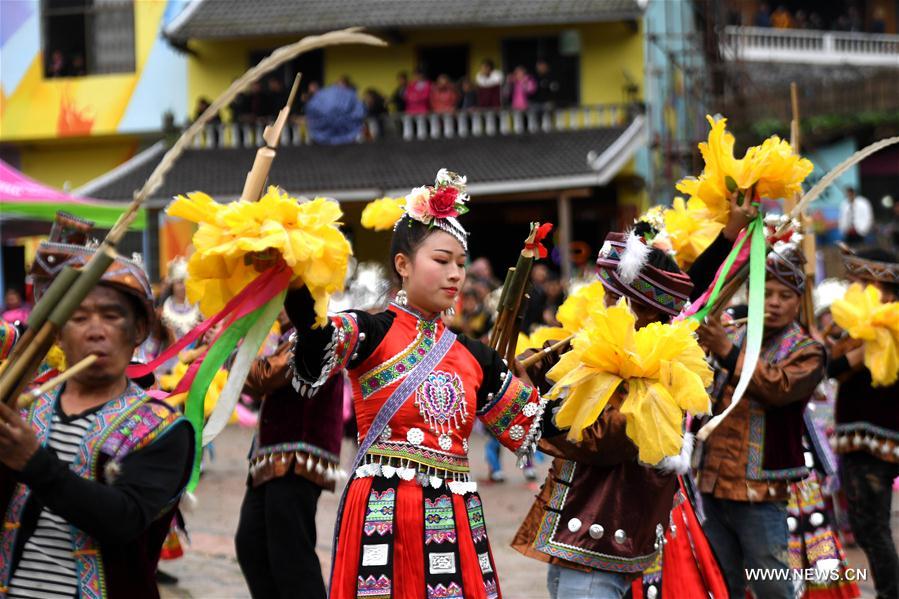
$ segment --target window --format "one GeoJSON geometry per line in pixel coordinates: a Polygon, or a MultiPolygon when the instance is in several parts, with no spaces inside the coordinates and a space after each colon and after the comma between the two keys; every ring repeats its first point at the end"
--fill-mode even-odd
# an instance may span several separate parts
{"type": "Polygon", "coordinates": [[[451,81],[458,81],[468,76],[469,56],[469,50],[467,45],[428,47],[420,48],[418,54],[418,65],[424,72],[425,78],[431,81],[435,81],[439,75],[447,75],[451,81]]]}
{"type": "Polygon", "coordinates": [[[134,24],[134,0],[42,0],[44,70],[46,78],[67,77],[114,73],[129,73],[135,71],[134,24]]]}

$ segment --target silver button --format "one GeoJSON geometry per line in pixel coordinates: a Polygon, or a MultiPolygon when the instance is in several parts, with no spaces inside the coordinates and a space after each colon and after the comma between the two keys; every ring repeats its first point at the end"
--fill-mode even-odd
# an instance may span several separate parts
{"type": "Polygon", "coordinates": [[[581,527],[582,523],[578,518],[573,518],[568,521],[567,526],[570,532],[574,533],[578,531],[581,527]]]}
{"type": "Polygon", "coordinates": [[[656,586],[655,585],[651,585],[647,588],[646,597],[648,599],[657,599],[658,595],[658,590],[656,586]]]}
{"type": "Polygon", "coordinates": [[[626,532],[621,529],[617,529],[614,534],[614,538],[615,542],[619,544],[623,544],[627,539],[626,532]]]}
{"type": "Polygon", "coordinates": [[[795,532],[795,531],[797,527],[797,519],[791,516],[787,518],[787,520],[789,532],[795,532]]]}
{"type": "Polygon", "coordinates": [[[588,530],[589,535],[594,539],[600,539],[604,534],[604,529],[602,525],[596,524],[592,524],[588,530]]]}
{"type": "Polygon", "coordinates": [[[810,516],[809,521],[812,526],[817,527],[821,526],[824,522],[824,516],[819,512],[815,512],[810,516]]]}

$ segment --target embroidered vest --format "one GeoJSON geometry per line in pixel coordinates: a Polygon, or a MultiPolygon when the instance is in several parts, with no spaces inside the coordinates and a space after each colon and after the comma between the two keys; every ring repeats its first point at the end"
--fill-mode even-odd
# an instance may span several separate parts
{"type": "MultiPolygon", "coordinates": [[[[797,480],[807,476],[808,470],[805,465],[802,449],[801,433],[806,402],[799,402],[779,408],[766,408],[760,403],[747,397],[750,409],[749,428],[749,453],[747,465],[747,480],[797,480]],[[776,424],[777,430],[772,431],[770,424],[776,424]]],[[[760,359],[765,362],[775,364],[781,362],[793,353],[817,343],[794,321],[763,349],[760,359]]],[[[739,335],[739,344],[743,345],[745,329],[739,335]]]]}
{"type": "MultiPolygon", "coordinates": [[[[151,399],[135,383],[131,383],[122,395],[104,405],[96,414],[96,418],[84,436],[70,468],[83,479],[99,481],[98,472],[101,455],[109,460],[120,462],[125,456],[150,444],[182,419],[180,414],[165,404],[151,399]]],[[[106,597],[106,577],[98,543],[84,532],[72,526],[71,531],[81,599],[100,599],[106,597]]],[[[0,597],[5,597],[11,574],[11,564],[22,517],[30,495],[30,490],[25,484],[17,484],[5,513],[4,524],[0,539],[0,597]]],[[[60,388],[42,395],[34,401],[26,416],[26,420],[33,428],[41,445],[45,446],[49,441],[52,419],[60,388]]],[[[164,513],[179,500],[176,496],[160,513],[164,513]]]]}

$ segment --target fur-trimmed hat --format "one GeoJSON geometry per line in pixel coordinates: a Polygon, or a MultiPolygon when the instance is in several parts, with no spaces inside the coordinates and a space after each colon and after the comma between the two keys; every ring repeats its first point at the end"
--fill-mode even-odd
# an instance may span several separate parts
{"type": "Polygon", "coordinates": [[[597,261],[597,269],[601,282],[607,290],[620,296],[625,296],[673,316],[681,312],[689,299],[693,286],[689,277],[684,272],[669,272],[648,264],[649,256],[653,248],[647,245],[642,238],[633,232],[628,233],[612,232],[607,235],[597,261]]]}

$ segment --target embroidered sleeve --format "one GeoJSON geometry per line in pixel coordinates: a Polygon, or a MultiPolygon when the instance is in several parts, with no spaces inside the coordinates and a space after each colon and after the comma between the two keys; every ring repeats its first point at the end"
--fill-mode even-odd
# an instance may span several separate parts
{"type": "Polygon", "coordinates": [[[292,336],[294,360],[290,360],[294,367],[293,378],[293,386],[303,397],[311,397],[330,377],[344,368],[355,356],[359,343],[365,339],[365,333],[361,332],[355,313],[346,312],[329,316],[330,323],[324,328],[324,333],[331,336],[322,350],[307,346],[314,340],[303,337],[292,336]],[[319,361],[315,362],[316,356],[319,361]]]}
{"type": "Polygon", "coordinates": [[[500,385],[496,392],[487,394],[485,403],[479,407],[477,414],[488,429],[501,443],[521,457],[534,450],[540,438],[542,417],[545,406],[545,400],[541,399],[537,390],[523,382],[506,369],[500,377],[500,385]]]}

